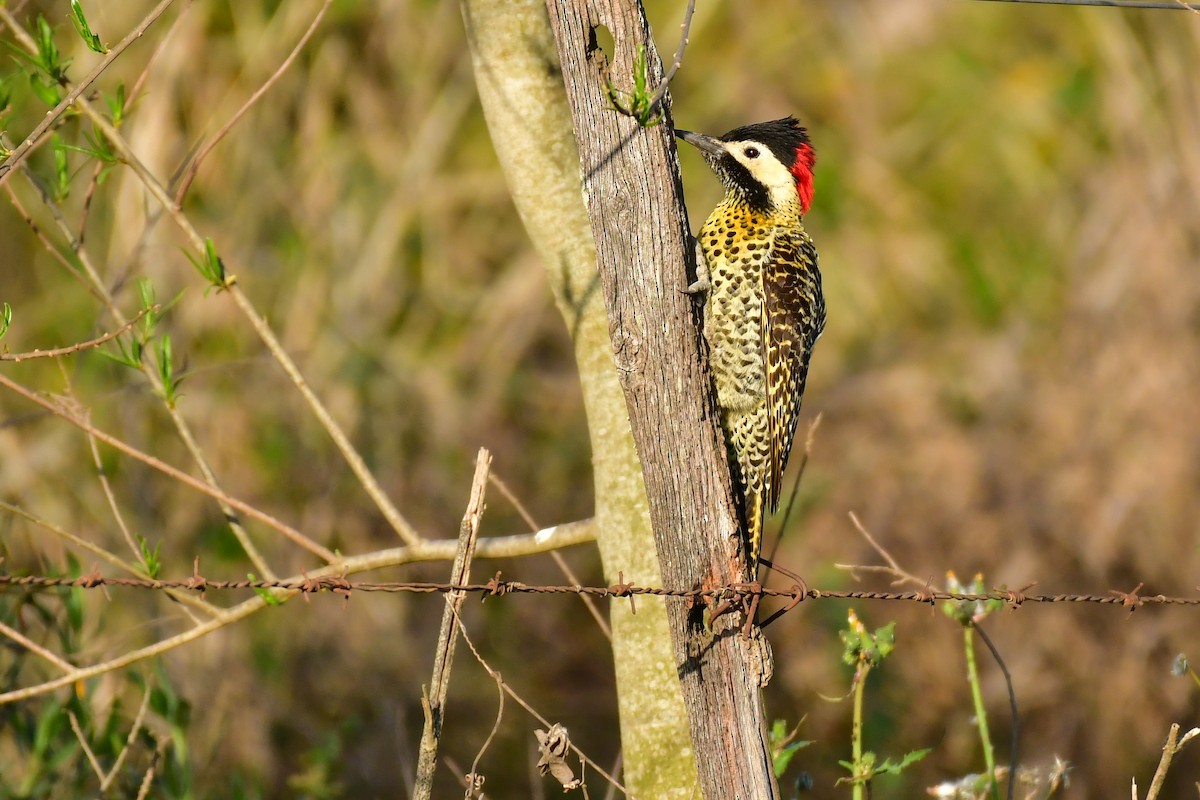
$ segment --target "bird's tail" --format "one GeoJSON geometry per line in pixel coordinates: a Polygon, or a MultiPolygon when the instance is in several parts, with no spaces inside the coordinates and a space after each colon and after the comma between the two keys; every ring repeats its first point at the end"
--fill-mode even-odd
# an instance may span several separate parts
{"type": "Polygon", "coordinates": [[[753,572],[756,567],[761,549],[763,526],[766,514],[766,499],[764,493],[753,490],[749,490],[746,495],[745,511],[746,517],[748,541],[748,561],[753,572]]]}

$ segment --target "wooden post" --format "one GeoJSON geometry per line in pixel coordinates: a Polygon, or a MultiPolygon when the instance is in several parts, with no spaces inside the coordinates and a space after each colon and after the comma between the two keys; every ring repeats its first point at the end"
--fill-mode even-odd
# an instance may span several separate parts
{"type": "MultiPolygon", "coordinates": [[[[747,579],[740,571],[740,539],[727,462],[701,343],[699,302],[683,292],[694,272],[694,255],[684,206],[668,96],[663,124],[648,129],[612,109],[606,95],[606,79],[625,92],[632,88],[635,59],[643,46],[652,88],[663,72],[641,5],[637,0],[547,0],[580,153],[584,195],[594,235],[614,354],[641,463],[663,580],[668,588],[688,589],[727,586],[747,579]],[[616,44],[611,68],[594,35],[597,26],[606,26],[616,44]]],[[[701,607],[668,599],[670,628],[704,798],[763,800],[777,797],[761,697],[770,653],[760,636],[742,636],[743,615],[727,613],[706,630],[701,607]]]]}

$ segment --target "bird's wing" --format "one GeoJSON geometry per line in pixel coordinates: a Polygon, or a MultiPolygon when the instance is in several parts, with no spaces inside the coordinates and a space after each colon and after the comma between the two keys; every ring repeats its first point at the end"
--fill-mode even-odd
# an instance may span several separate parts
{"type": "Polygon", "coordinates": [[[762,338],[766,360],[768,430],[770,441],[766,480],[766,505],[771,512],[775,512],[780,499],[782,475],[789,456],[798,422],[801,401],[805,386],[812,349],[824,326],[825,310],[817,252],[812,241],[804,231],[792,229],[775,232],[763,271],[765,313],[762,318],[762,338]]]}

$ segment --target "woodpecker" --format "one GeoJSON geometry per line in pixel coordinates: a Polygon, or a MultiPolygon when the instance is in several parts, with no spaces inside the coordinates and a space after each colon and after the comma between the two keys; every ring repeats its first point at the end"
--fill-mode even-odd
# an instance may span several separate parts
{"type": "Polygon", "coordinates": [[[779,507],[781,480],[794,439],[812,351],[825,325],[825,309],[817,251],[801,222],[812,201],[815,152],[806,130],[792,117],[737,128],[718,138],[678,129],[675,135],[698,149],[726,189],[725,197],[706,219],[698,238],[703,258],[689,292],[705,292],[704,329],[731,469],[740,498],[750,565],[758,564],[764,518],[779,507]]]}

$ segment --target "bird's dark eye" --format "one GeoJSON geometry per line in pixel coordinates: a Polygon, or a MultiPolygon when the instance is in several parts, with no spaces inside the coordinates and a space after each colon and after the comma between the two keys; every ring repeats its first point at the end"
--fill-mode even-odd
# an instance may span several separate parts
{"type": "Polygon", "coordinates": [[[760,151],[754,147],[749,147],[743,152],[747,157],[752,159],[756,158],[760,155],[760,151]]]}

